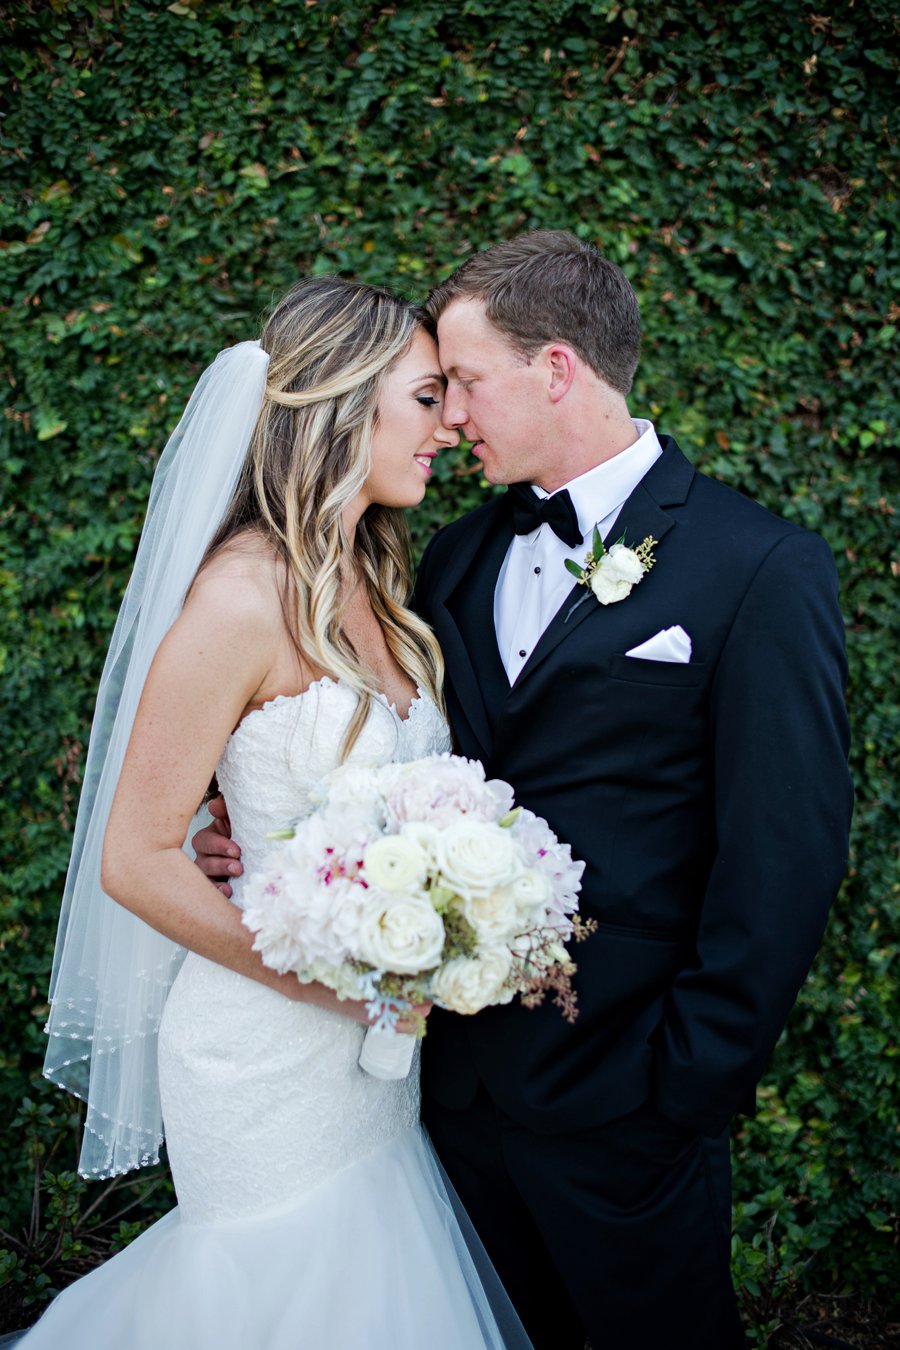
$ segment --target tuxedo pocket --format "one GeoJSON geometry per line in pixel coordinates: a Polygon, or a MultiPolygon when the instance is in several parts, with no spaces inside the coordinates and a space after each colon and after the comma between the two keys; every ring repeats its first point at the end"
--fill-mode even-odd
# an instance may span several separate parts
{"type": "Polygon", "coordinates": [[[608,672],[611,679],[625,681],[629,683],[676,687],[694,687],[702,683],[706,667],[704,662],[679,663],[670,661],[651,660],[615,652],[611,657],[608,672]]]}

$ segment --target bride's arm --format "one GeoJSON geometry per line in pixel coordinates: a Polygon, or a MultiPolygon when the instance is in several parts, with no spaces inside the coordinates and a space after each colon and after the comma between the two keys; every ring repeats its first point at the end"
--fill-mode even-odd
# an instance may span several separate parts
{"type": "Polygon", "coordinates": [[[269,970],[252,949],[252,936],[242,923],[240,913],[186,856],[181,847],[198,801],[202,799],[226,739],[249,706],[260,699],[281,635],[279,610],[258,578],[213,572],[194,585],[182,613],[162,643],[147,678],[112,807],[104,843],[102,882],[105,891],[130,911],[180,945],[270,987],[292,999],[313,1002],[366,1022],[365,1004],[338,1000],[329,989],[269,970]]]}

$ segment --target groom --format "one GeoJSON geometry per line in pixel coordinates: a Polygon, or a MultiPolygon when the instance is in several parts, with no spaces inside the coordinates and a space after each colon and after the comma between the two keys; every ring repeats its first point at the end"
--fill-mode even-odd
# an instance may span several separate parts
{"type": "Polygon", "coordinates": [[[746,1108],[821,939],[826,916],[845,867],[852,791],[848,775],[844,648],[833,561],[825,543],[694,470],[673,439],[630,417],[626,401],[639,354],[637,302],[622,271],[566,231],[537,231],[492,247],[465,262],[429,299],[448,383],[444,420],[467,436],[489,482],[514,486],[439,532],[421,560],[415,604],[437,633],[447,665],[446,696],[457,749],[513,785],[518,802],[536,812],[587,862],[580,908],[599,928],[575,953],[580,1014],[572,1027],[551,1004],[532,1011],[511,1004],[468,1018],[433,1012],[423,1058],[423,1114],[436,1148],[538,1350],[581,1350],[587,1334],[596,1350],[737,1350],[744,1342],[729,1276],[729,1120],[746,1108]],[[652,542],[653,567],[609,604],[574,583],[565,559],[583,564],[596,526],[606,545],[652,542]]]}
{"type": "Polygon", "coordinates": [[[832,557],[824,543],[694,470],[672,439],[627,412],[626,399],[638,359],[640,328],[636,300],[623,272],[569,233],[538,230],[471,257],[429,299],[448,385],[444,420],[466,435],[492,484],[521,484],[439,532],[422,558],[415,602],[438,636],[447,665],[446,695],[457,748],[512,784],[517,801],[536,812],[587,862],[580,911],[599,922],[598,933],[574,951],[581,1015],[571,1028],[552,1005],[532,1012],[512,1004],[466,1019],[434,1012],[423,1058],[424,1118],[438,1151],[539,1350],[579,1350],[587,1331],[596,1350],[730,1350],[744,1344],[729,1278],[729,1121],[751,1096],[821,939],[827,912],[845,869],[850,811],[843,636],[832,557]],[[596,524],[607,545],[653,539],[654,565],[624,598],[605,605],[573,582],[564,560],[583,562],[596,524]]]}

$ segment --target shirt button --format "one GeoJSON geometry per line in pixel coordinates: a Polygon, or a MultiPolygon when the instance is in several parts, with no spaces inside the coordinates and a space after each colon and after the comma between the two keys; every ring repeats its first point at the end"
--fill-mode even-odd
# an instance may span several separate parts
{"type": "Polygon", "coordinates": [[[534,574],[536,575],[540,575],[541,571],[541,567],[539,566],[535,566],[534,570],[534,574]]]}
{"type": "Polygon", "coordinates": [[[524,658],[526,655],[526,650],[522,649],[520,649],[518,654],[520,658],[524,658]]]}

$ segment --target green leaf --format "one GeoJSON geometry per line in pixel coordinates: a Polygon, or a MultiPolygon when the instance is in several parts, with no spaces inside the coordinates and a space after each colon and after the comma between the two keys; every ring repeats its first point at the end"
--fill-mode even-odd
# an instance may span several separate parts
{"type": "Polygon", "coordinates": [[[67,429],[68,422],[50,409],[39,409],[36,413],[34,418],[37,440],[42,442],[49,441],[67,429]]]}

